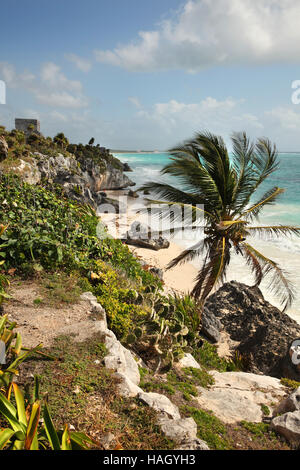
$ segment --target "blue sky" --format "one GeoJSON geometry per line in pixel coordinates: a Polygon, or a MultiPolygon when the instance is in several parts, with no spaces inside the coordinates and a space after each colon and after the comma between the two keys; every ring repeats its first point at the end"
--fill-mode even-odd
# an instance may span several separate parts
{"type": "Polygon", "coordinates": [[[110,148],[137,149],[165,149],[192,135],[198,130],[208,129],[224,136],[227,142],[232,131],[246,130],[251,137],[266,136],[277,143],[279,150],[300,151],[300,105],[292,102],[292,82],[300,78],[299,31],[300,4],[298,0],[156,0],[85,0],[11,0],[1,5],[2,23],[0,33],[0,79],[5,81],[7,89],[6,105],[0,104],[0,122],[10,128],[14,127],[14,117],[40,118],[42,133],[52,136],[62,130],[73,142],[87,142],[93,135],[97,142],[110,148]]]}

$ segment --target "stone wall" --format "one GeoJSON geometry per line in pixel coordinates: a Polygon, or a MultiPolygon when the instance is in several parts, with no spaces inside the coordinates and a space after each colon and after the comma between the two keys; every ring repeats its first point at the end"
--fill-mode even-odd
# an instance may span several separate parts
{"type": "Polygon", "coordinates": [[[29,135],[34,132],[35,133],[40,133],[40,121],[35,119],[30,119],[16,118],[15,121],[15,128],[18,130],[22,131],[26,134],[29,135]]]}

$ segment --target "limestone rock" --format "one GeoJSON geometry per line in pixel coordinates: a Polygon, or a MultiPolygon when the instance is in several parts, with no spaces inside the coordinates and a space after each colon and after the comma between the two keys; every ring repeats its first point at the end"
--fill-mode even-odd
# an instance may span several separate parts
{"type": "Polygon", "coordinates": [[[108,432],[109,433],[105,433],[99,440],[105,450],[108,450],[113,449],[116,447],[117,443],[115,436],[112,433],[108,432]]]}
{"type": "Polygon", "coordinates": [[[289,412],[277,417],[272,420],[271,424],[271,428],[283,436],[289,441],[293,443],[300,444],[300,411],[295,411],[293,412],[289,412]]]}
{"type": "Polygon", "coordinates": [[[129,190],[128,192],[128,196],[132,198],[138,198],[139,196],[137,192],[138,191],[129,190]]]}
{"type": "MultiPolygon", "coordinates": [[[[121,189],[135,184],[123,173],[122,166],[115,168],[112,164],[105,161],[105,159],[100,163],[91,158],[76,158],[74,154],[66,155],[59,153],[49,156],[36,151],[25,161],[21,160],[18,166],[12,170],[21,175],[24,180],[32,184],[37,184],[43,179],[59,184],[63,187],[65,195],[79,202],[89,204],[95,209],[101,204],[105,203],[114,207],[113,212],[119,212],[119,207],[118,200],[110,199],[103,195],[102,189],[121,189]]],[[[3,157],[7,154],[4,147],[6,143],[4,139],[0,140],[0,162],[1,160],[1,148],[3,148],[3,157]]]]}
{"type": "Polygon", "coordinates": [[[205,306],[202,314],[201,323],[201,334],[208,338],[208,339],[214,343],[218,342],[220,338],[220,333],[223,328],[223,326],[220,320],[216,317],[214,313],[212,312],[205,306]]]}
{"type": "Polygon", "coordinates": [[[206,442],[198,438],[194,439],[187,439],[182,442],[181,442],[179,446],[174,449],[176,450],[200,450],[210,450],[206,442]]]}
{"type": "Polygon", "coordinates": [[[97,301],[96,297],[91,293],[93,292],[87,291],[89,292],[85,292],[81,294],[80,299],[84,301],[93,301],[97,302],[97,301]]]}
{"type": "Polygon", "coordinates": [[[139,386],[134,383],[124,374],[117,372],[113,375],[118,379],[119,379],[119,382],[117,387],[120,395],[126,397],[134,397],[136,396],[143,391],[139,386]]]}
{"type": "Polygon", "coordinates": [[[106,336],[104,341],[107,348],[109,352],[104,359],[105,365],[108,369],[112,369],[122,374],[126,375],[134,384],[138,385],[140,380],[140,376],[137,363],[134,359],[129,350],[123,347],[116,337],[112,331],[107,330],[106,336]]]}
{"type": "Polygon", "coordinates": [[[157,250],[168,248],[170,244],[169,241],[160,236],[155,234],[151,235],[151,228],[146,225],[139,222],[140,221],[135,221],[127,232],[126,237],[124,241],[129,245],[138,246],[159,251],[157,250]]]}
{"type": "Polygon", "coordinates": [[[139,399],[158,412],[162,414],[162,416],[168,416],[174,419],[180,419],[180,415],[177,406],[172,403],[166,396],[157,393],[151,392],[147,393],[145,392],[141,392],[137,395],[139,399]]]}
{"type": "Polygon", "coordinates": [[[300,411],[300,387],[295,391],[288,397],[281,402],[280,402],[278,406],[274,411],[274,415],[282,414],[284,413],[296,411],[300,411]]]}
{"type": "Polygon", "coordinates": [[[126,188],[129,186],[133,186],[137,183],[132,182],[121,170],[116,168],[109,164],[107,164],[106,170],[100,182],[99,186],[99,190],[122,189],[126,188]]]}
{"type": "Polygon", "coordinates": [[[126,172],[131,172],[133,171],[127,162],[126,162],[124,163],[123,164],[123,171],[126,172]]]}
{"type": "Polygon", "coordinates": [[[273,403],[278,403],[286,393],[284,387],[277,378],[241,372],[228,372],[222,373],[212,370],[211,374],[216,382],[208,389],[198,387],[199,397],[196,398],[200,407],[211,411],[220,419],[225,423],[234,423],[244,420],[252,422],[261,422],[264,415],[262,409],[262,405],[267,405],[272,413],[273,403]]]}
{"type": "Polygon", "coordinates": [[[178,365],[181,367],[186,368],[191,367],[199,369],[201,368],[197,361],[194,358],[190,353],[185,353],[184,357],[178,361],[178,365]]]}
{"type": "Polygon", "coordinates": [[[197,426],[193,418],[174,419],[170,419],[165,417],[159,419],[159,423],[163,432],[167,437],[176,442],[179,443],[183,442],[185,440],[189,440],[196,439],[197,435],[197,426]]]}

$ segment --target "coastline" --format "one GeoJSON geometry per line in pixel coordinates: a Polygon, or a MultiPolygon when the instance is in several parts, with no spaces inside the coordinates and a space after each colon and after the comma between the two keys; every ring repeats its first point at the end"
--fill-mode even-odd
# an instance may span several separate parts
{"type": "MultiPolygon", "coordinates": [[[[150,265],[159,268],[163,270],[164,290],[167,293],[176,292],[182,294],[188,294],[195,282],[195,280],[201,260],[197,259],[175,267],[166,271],[167,264],[188,246],[174,241],[170,240],[170,246],[166,249],[161,249],[157,251],[146,248],[137,247],[128,245],[131,251],[150,265]]],[[[294,254],[286,251],[280,250],[280,246],[271,241],[260,240],[256,238],[250,241],[255,247],[276,262],[287,272],[296,289],[300,282],[299,260],[294,254]]],[[[135,208],[142,205],[143,198],[142,194],[138,199],[128,198],[127,212],[123,215],[113,214],[100,214],[101,220],[108,226],[109,232],[113,237],[116,234],[109,228],[115,226],[118,219],[118,227],[122,233],[126,232],[134,221],[138,220],[145,223],[147,222],[146,215],[136,214],[135,208]]],[[[249,268],[239,255],[233,255],[231,263],[229,267],[226,282],[233,280],[249,285],[253,285],[253,278],[249,268]]],[[[277,297],[268,289],[268,279],[264,279],[259,287],[268,302],[280,309],[281,307],[277,297]]],[[[300,299],[296,298],[295,303],[286,312],[289,316],[300,324],[300,316],[299,301],[300,299]]],[[[117,199],[118,197],[127,196],[128,190],[110,190],[106,191],[107,195],[113,199],[117,199]]]]}
{"type": "MultiPolygon", "coordinates": [[[[187,294],[191,289],[197,274],[197,268],[190,263],[175,267],[170,270],[166,270],[166,267],[171,260],[180,254],[182,247],[171,240],[168,248],[157,251],[146,248],[128,245],[130,249],[136,256],[141,258],[151,266],[159,268],[163,270],[164,290],[166,293],[175,291],[182,294],[187,294]]],[[[138,203],[131,198],[128,198],[129,206],[124,218],[116,214],[101,214],[101,220],[107,225],[109,233],[114,236],[113,226],[118,223],[120,231],[124,233],[128,230],[133,222],[137,220],[144,222],[146,221],[145,216],[136,214],[133,207],[138,203]]],[[[127,191],[123,190],[117,191],[106,191],[108,197],[113,199],[117,197],[126,195],[127,191]]],[[[140,196],[139,203],[143,200],[140,196]]]]}

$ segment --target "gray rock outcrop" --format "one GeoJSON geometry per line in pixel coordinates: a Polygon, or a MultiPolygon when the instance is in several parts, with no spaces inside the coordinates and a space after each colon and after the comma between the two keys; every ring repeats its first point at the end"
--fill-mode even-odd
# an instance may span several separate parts
{"type": "MultiPolygon", "coordinates": [[[[125,188],[134,184],[120,169],[113,167],[109,162],[104,167],[95,162],[92,158],[87,158],[82,162],[77,160],[73,154],[66,156],[59,152],[53,156],[45,155],[39,152],[35,152],[25,160],[20,159],[19,164],[12,169],[15,173],[20,174],[25,181],[31,184],[36,184],[42,181],[48,181],[62,186],[66,196],[71,198],[79,202],[89,204],[95,209],[103,207],[108,211],[110,207],[112,211],[118,213],[120,209],[118,201],[107,197],[103,191],[105,189],[116,189],[125,188]]],[[[1,151],[1,142],[0,144],[0,153],[1,151]]]]}
{"type": "Polygon", "coordinates": [[[300,411],[300,387],[294,391],[291,395],[281,402],[278,406],[274,411],[274,415],[284,414],[285,413],[289,412],[300,411]]]}
{"type": "Polygon", "coordinates": [[[300,338],[300,325],[295,321],[265,300],[260,290],[256,287],[250,287],[240,283],[232,281],[223,285],[219,290],[208,298],[205,304],[202,321],[202,333],[215,341],[218,341],[218,335],[222,330],[229,334],[230,338],[238,344],[237,349],[244,359],[244,364],[248,371],[281,378],[285,377],[296,380],[300,380],[300,372],[293,366],[289,353],[290,345],[295,339],[300,338]]]}
{"type": "Polygon", "coordinates": [[[299,445],[300,443],[300,411],[295,411],[293,412],[289,412],[277,417],[272,420],[271,424],[271,428],[278,433],[285,437],[289,442],[299,445]]]}
{"type": "Polygon", "coordinates": [[[271,414],[274,407],[274,403],[278,403],[286,394],[285,387],[281,384],[279,379],[272,377],[240,372],[226,372],[222,373],[215,371],[210,371],[211,374],[214,379],[214,383],[209,389],[198,387],[199,396],[196,399],[200,407],[209,410],[213,411],[214,415],[225,423],[231,424],[245,420],[251,422],[262,422],[264,415],[262,405],[269,408],[271,414]]]}

